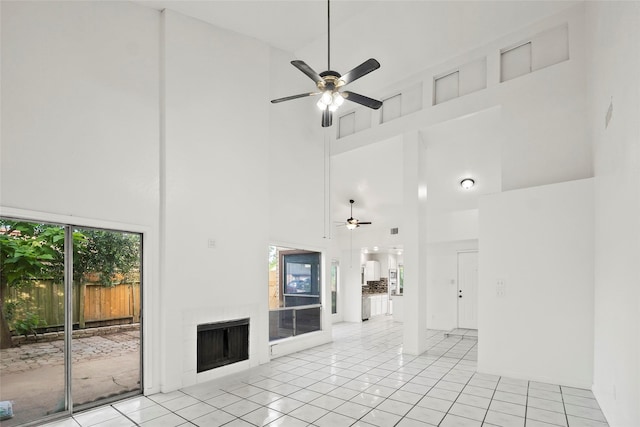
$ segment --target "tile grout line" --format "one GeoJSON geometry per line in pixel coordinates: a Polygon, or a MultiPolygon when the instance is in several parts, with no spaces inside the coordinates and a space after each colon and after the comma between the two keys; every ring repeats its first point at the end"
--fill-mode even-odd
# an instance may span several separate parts
{"type": "MultiPolygon", "coordinates": [[[[385,397],[383,401],[379,404],[372,408],[357,419],[355,420],[354,424],[361,420],[368,414],[383,402],[390,399],[388,398],[390,397],[385,397]]],[[[420,371],[421,372],[422,372],[430,366],[431,366],[443,357],[446,352],[445,352],[420,371]]],[[[446,339],[447,338],[443,337],[436,343],[435,343],[424,352],[426,353],[432,348],[445,341],[446,339]]],[[[393,360],[394,359],[389,359],[389,360],[378,365],[377,366],[376,368],[371,368],[374,369],[378,368],[381,366],[393,360]]],[[[461,341],[459,339],[454,345],[450,347],[447,351],[454,347],[461,341]]],[[[390,371],[392,372],[382,379],[387,378],[395,372],[397,372],[397,370],[393,371],[390,371]]],[[[395,425],[400,422],[405,418],[406,414],[402,416],[401,417],[401,418],[395,425]]],[[[418,376],[419,373],[415,373],[411,378],[412,379],[418,376]]],[[[407,413],[413,409],[417,404],[417,401],[412,407],[407,413]]],[[[420,357],[420,355],[413,358],[412,361],[419,357],[420,357]]],[[[399,388],[398,388],[391,395],[400,390],[399,388]]],[[[431,337],[426,338],[428,339],[438,335],[436,334],[431,337]]],[[[432,387],[431,385],[430,390],[434,387],[435,387],[435,383],[432,387]]],[[[451,371],[452,367],[447,372],[447,373],[451,371]]],[[[405,382],[405,384],[409,382],[410,380],[405,382]]],[[[426,396],[426,392],[423,396],[423,397],[426,396]]],[[[394,398],[389,400],[394,400],[395,402],[394,398]]],[[[350,400],[346,402],[350,402],[352,400],[350,400]]],[[[445,373],[443,376],[446,375],[445,373]]],[[[438,382],[440,381],[439,379],[438,382]]],[[[387,411],[382,411],[385,412],[387,411]]],[[[397,415],[399,414],[394,414],[397,415]]]]}
{"type": "MultiPolygon", "coordinates": [[[[459,361],[451,367],[451,368],[436,381],[436,383],[431,386],[430,385],[429,391],[427,391],[420,400],[414,404],[413,404],[411,409],[405,413],[396,425],[402,421],[411,410],[413,410],[422,399],[427,396],[427,394],[437,386],[437,385],[442,379],[444,377],[453,370],[453,369],[459,362],[459,361]]],[[[439,357],[426,367],[419,372],[424,372],[428,367],[432,366],[442,358],[450,350],[460,343],[462,340],[460,337],[457,342],[450,347],[449,348],[446,352],[439,356],[439,357]]],[[[448,337],[443,336],[443,338],[435,344],[430,347],[431,348],[432,348],[443,342],[447,340],[448,337]]],[[[455,401],[453,402],[452,402],[447,411],[445,414],[445,417],[451,407],[455,401]]],[[[470,349],[465,352],[465,356],[467,355],[470,350],[470,349]]],[[[416,374],[412,379],[418,376],[418,374],[416,374]]],[[[425,353],[429,351],[429,349],[428,348],[425,352],[425,353]]],[[[442,420],[439,420],[441,421],[437,424],[440,424],[442,420]]],[[[461,359],[458,360],[462,360],[462,357],[461,359]]],[[[469,379],[467,382],[468,383],[469,379]]]]}
{"type": "Polygon", "coordinates": [[[124,413],[117,408],[112,404],[111,407],[127,419],[131,421],[135,426],[139,426],[141,424],[139,424],[130,418],[124,413]]]}
{"type": "Polygon", "coordinates": [[[490,399],[489,404],[485,413],[485,415],[482,421],[482,425],[486,424],[485,423],[485,421],[492,403],[494,399],[495,394],[497,390],[498,384],[499,384],[502,377],[500,376],[497,382],[490,399]]]}
{"type": "MultiPolygon", "coordinates": [[[[291,354],[289,359],[261,367],[252,372],[245,372],[240,375],[228,378],[221,384],[212,384],[212,388],[193,389],[194,395],[179,389],[173,398],[159,402],[142,395],[155,405],[168,410],[169,402],[187,395],[194,400],[189,405],[170,412],[177,415],[179,420],[185,420],[180,426],[196,424],[192,421],[187,420],[176,412],[204,402],[213,411],[229,414],[231,419],[224,424],[243,423],[255,425],[255,420],[250,422],[241,418],[254,411],[239,416],[226,411],[225,408],[237,402],[233,402],[221,408],[206,402],[216,396],[227,395],[255,406],[255,410],[269,410],[281,415],[269,422],[276,426],[279,418],[286,416],[299,420],[309,426],[328,415],[342,415],[327,408],[337,401],[341,401],[340,406],[346,403],[361,404],[355,398],[360,394],[369,394],[382,399],[377,403],[369,402],[365,413],[353,422],[357,423],[387,401],[391,410],[396,410],[391,404],[395,402],[401,403],[410,409],[405,411],[400,405],[396,412],[379,409],[400,418],[395,424],[411,420],[406,415],[418,406],[419,402],[430,392],[447,381],[452,381],[457,384],[444,389],[457,394],[452,401],[447,400],[452,396],[440,399],[449,403],[448,409],[444,413],[444,417],[450,414],[478,422],[479,420],[449,412],[456,403],[464,404],[458,400],[474,378],[478,378],[477,360],[468,359],[469,355],[477,351],[477,341],[472,344],[465,343],[466,338],[457,336],[446,339],[436,333],[428,333],[428,349],[419,356],[404,357],[402,353],[402,343],[396,338],[397,332],[394,327],[376,325],[376,329],[358,332],[355,328],[335,338],[334,342],[291,354]],[[285,397],[289,398],[300,403],[300,407],[308,405],[327,411],[323,415],[310,422],[270,408],[268,405],[285,397]],[[335,390],[345,390],[344,396],[349,395],[347,391],[356,394],[348,400],[333,396],[336,400],[327,407],[314,403],[317,398],[330,395],[335,390]],[[271,383],[286,384],[297,390],[283,396],[269,388],[273,385],[268,382],[260,386],[254,384],[266,380],[272,380],[271,383]],[[410,405],[406,404],[407,400],[397,400],[390,397],[400,391],[415,393],[418,397],[416,402],[410,405]],[[287,361],[295,361],[295,365],[291,369],[301,368],[298,374],[288,376],[288,382],[277,379],[280,374],[286,373],[287,361]],[[279,398],[273,401],[261,397],[254,402],[251,397],[260,393],[272,393],[279,398]],[[299,398],[290,397],[299,391],[317,393],[310,401],[308,395],[299,398]],[[328,380],[332,375],[345,381],[338,385],[328,380]],[[367,389],[372,389],[377,385],[384,388],[381,395],[367,389]],[[314,370],[323,371],[323,378],[319,375],[311,375],[314,370]],[[318,384],[327,384],[326,388],[310,389],[318,384]],[[344,387],[344,383],[353,382],[354,388],[344,387]],[[373,383],[366,375],[373,376],[379,379],[373,383]],[[386,379],[389,380],[389,385],[379,384],[386,379]],[[445,378],[454,372],[453,378],[445,378]],[[419,378],[425,381],[411,382],[419,378]],[[245,391],[240,387],[252,387],[245,391]],[[450,338],[456,338],[452,344],[450,338]],[[346,376],[341,376],[343,369],[346,376]],[[369,404],[376,404],[372,408],[369,404]],[[404,389],[410,385],[415,386],[404,389]]],[[[486,409],[482,423],[485,423],[492,403],[496,400],[495,396],[503,384],[508,385],[504,377],[499,376],[490,394],[489,405],[486,409]]],[[[529,393],[540,389],[531,386],[534,381],[526,381],[524,423],[528,426],[529,401],[535,397],[529,393]]],[[[123,417],[121,421],[130,422],[137,426],[151,424],[163,415],[138,423],[112,404],[113,409],[123,417]]],[[[563,387],[556,385],[559,389],[564,417],[564,422],[568,423],[567,403],[563,387]]],[[[595,412],[580,412],[579,419],[594,420],[600,425],[595,412]]],[[[550,396],[537,397],[543,401],[558,401],[550,396]]],[[[488,393],[483,392],[476,394],[466,394],[470,396],[485,397],[488,393]]],[[[584,403],[579,400],[578,405],[589,409],[593,407],[584,403]]],[[[512,390],[506,390],[510,393],[521,394],[512,390]]],[[[607,426],[605,417],[602,427],[607,426]]],[[[443,417],[438,424],[444,423],[443,417]]],[[[497,411],[506,414],[511,412],[497,411]]],[[[572,392],[566,395],[572,397],[572,392]]]]}
{"type": "MultiPolygon", "coordinates": [[[[460,343],[462,339],[458,339],[458,341],[454,344],[448,348],[447,352],[446,352],[439,356],[428,365],[417,373],[412,376],[410,380],[405,382],[405,385],[418,376],[422,372],[435,363],[439,361],[446,353],[460,343]]],[[[368,414],[383,402],[387,400],[391,400],[395,401],[395,399],[390,399],[389,397],[385,397],[383,401],[375,407],[372,408],[360,417],[361,418],[356,419],[354,424],[361,420],[368,414]]],[[[434,347],[448,339],[446,337],[442,337],[439,341],[431,345],[423,354],[427,352],[434,347]]],[[[405,418],[407,413],[417,406],[417,401],[398,421],[395,425],[399,423],[405,418]]],[[[442,374],[444,375],[432,386],[430,386],[429,391],[434,388],[437,384],[446,374],[442,374]]],[[[460,362],[456,362],[447,372],[448,373],[460,362]]],[[[390,372],[390,374],[382,379],[387,378],[398,370],[390,372]]],[[[390,396],[396,392],[401,390],[397,388],[390,396]]],[[[428,339],[437,336],[437,333],[431,337],[428,337],[428,339]]],[[[421,356],[420,355],[413,358],[412,360],[414,360],[421,356]]],[[[389,361],[383,363],[384,365],[394,359],[390,359],[389,361]]],[[[426,396],[426,392],[419,401],[426,396]]],[[[464,354],[466,355],[470,350],[470,349],[464,354]]],[[[383,365],[382,364],[377,366],[379,367],[383,365]]],[[[393,415],[399,415],[398,413],[393,415]]]]}
{"type": "MultiPolygon", "coordinates": [[[[405,413],[405,415],[402,415],[400,420],[394,425],[396,425],[406,418],[406,415],[408,413],[416,407],[419,401],[426,397],[429,392],[430,391],[437,386],[437,384],[459,364],[461,360],[464,360],[464,357],[478,344],[476,343],[468,349],[465,352],[451,368],[438,379],[434,385],[430,386],[429,391],[423,394],[422,398],[412,405],[411,409],[405,413]]],[[[437,357],[437,358],[424,368],[418,373],[414,374],[411,379],[415,379],[419,374],[419,373],[423,372],[431,366],[432,366],[446,355],[450,351],[463,341],[462,337],[457,337],[457,342],[456,342],[448,348],[446,352],[437,357]]],[[[435,347],[439,344],[446,341],[449,337],[444,336],[436,343],[435,343],[424,352],[427,353],[431,348],[435,347]]],[[[449,410],[457,400],[462,391],[458,392],[458,397],[450,404],[449,410]]],[[[473,376],[473,374],[465,384],[465,388],[473,376]]],[[[445,415],[448,414],[448,409],[445,415]]],[[[420,357],[419,355],[415,358],[420,357]]],[[[407,383],[411,381],[410,379],[407,383]]],[[[395,390],[397,391],[401,389],[395,390]]],[[[358,419],[361,420],[362,418],[358,419]]]]}
{"type": "MultiPolygon", "coordinates": [[[[461,390],[456,398],[448,409],[445,415],[442,420],[438,423],[438,427],[439,426],[449,413],[449,411],[457,401],[461,394],[462,394],[462,390],[464,390],[474,376],[475,376],[476,372],[474,372],[461,390]]],[[[472,348],[477,347],[477,340],[476,343],[465,352],[464,356],[462,356],[456,364],[451,368],[449,372],[463,360],[466,355],[470,352],[472,348]]],[[[460,338],[459,343],[463,341],[463,338],[460,338]]],[[[436,382],[432,388],[436,386],[437,384],[436,382]]],[[[485,418],[486,416],[486,410],[485,412],[485,418]]],[[[462,417],[468,419],[470,419],[466,417],[462,417]]],[[[476,360],[476,364],[477,366],[477,362],[476,360]]],[[[487,410],[488,412],[488,407],[487,410]]]]}
{"type": "Polygon", "coordinates": [[[561,396],[564,413],[566,422],[566,425],[569,426],[568,413],[567,415],[566,407],[564,399],[564,394],[562,388],[562,386],[559,386],[560,390],[560,394],[561,396]]]}
{"type": "Polygon", "coordinates": [[[525,427],[526,427],[527,423],[528,404],[529,399],[529,395],[530,381],[527,381],[527,391],[525,403],[525,410],[524,423],[525,427]]]}
{"type": "MultiPolygon", "coordinates": [[[[437,380],[435,384],[431,386],[428,392],[424,394],[422,398],[412,406],[411,410],[416,407],[418,402],[427,395],[429,391],[433,390],[442,379],[454,369],[459,363],[459,361],[463,359],[471,350],[472,347],[468,349],[462,357],[444,374],[437,380]]],[[[447,354],[451,349],[455,347],[462,342],[462,338],[458,338],[458,341],[450,347],[446,352],[441,355],[429,365],[420,372],[422,372],[434,364],[447,354]]],[[[443,336],[443,337],[438,343],[434,344],[431,348],[432,348],[443,342],[447,340],[448,337],[443,336]]],[[[445,414],[445,418],[449,410],[453,405],[457,399],[457,396],[456,400],[452,401],[451,405],[450,405],[445,414]]],[[[401,422],[406,416],[406,414],[404,415],[399,422],[401,422]]],[[[471,378],[465,384],[466,387],[471,378]]],[[[443,421],[441,419],[438,425],[443,421]]],[[[458,392],[458,395],[462,392],[458,392]]],[[[417,374],[413,377],[417,376],[417,374]]],[[[425,351],[428,352],[428,350],[425,351]]]]}

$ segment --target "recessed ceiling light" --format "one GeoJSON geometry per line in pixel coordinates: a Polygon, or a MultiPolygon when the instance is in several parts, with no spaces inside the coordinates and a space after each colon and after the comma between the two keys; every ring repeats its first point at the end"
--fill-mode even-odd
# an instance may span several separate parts
{"type": "Polygon", "coordinates": [[[375,246],[373,248],[374,251],[378,251],[379,249],[379,247],[375,246]]]}
{"type": "Polygon", "coordinates": [[[461,187],[466,190],[468,190],[472,188],[475,184],[475,182],[473,179],[469,178],[464,178],[460,183],[461,187]]]}

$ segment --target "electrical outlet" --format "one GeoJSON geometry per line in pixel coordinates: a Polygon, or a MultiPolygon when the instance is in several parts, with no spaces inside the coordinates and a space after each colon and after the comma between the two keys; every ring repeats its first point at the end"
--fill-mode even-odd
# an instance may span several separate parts
{"type": "Polygon", "coordinates": [[[215,239],[210,238],[209,240],[208,238],[208,248],[213,249],[211,248],[216,248],[216,243],[215,239]]]}
{"type": "Polygon", "coordinates": [[[500,297],[504,297],[506,294],[506,287],[504,279],[498,279],[496,282],[496,295],[500,297]]]}

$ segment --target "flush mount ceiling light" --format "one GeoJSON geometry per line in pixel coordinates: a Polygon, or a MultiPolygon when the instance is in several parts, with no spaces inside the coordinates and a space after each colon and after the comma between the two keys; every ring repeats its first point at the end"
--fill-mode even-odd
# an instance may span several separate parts
{"type": "Polygon", "coordinates": [[[460,185],[463,189],[468,190],[472,188],[475,185],[475,181],[473,179],[469,178],[466,178],[461,181],[460,180],[460,185]]]}
{"type": "Polygon", "coordinates": [[[329,0],[327,0],[327,14],[328,34],[327,71],[318,73],[303,61],[299,60],[292,61],[291,64],[297,68],[315,82],[318,90],[317,92],[305,93],[272,100],[271,103],[279,103],[285,101],[317,95],[322,95],[316,105],[322,112],[322,127],[328,127],[332,125],[332,113],[336,111],[343,103],[345,99],[372,109],[378,109],[382,106],[382,102],[353,92],[340,90],[344,86],[366,75],[380,67],[379,62],[373,58],[369,59],[350,71],[343,75],[335,71],[332,71],[330,67],[330,5],[329,0]]]}

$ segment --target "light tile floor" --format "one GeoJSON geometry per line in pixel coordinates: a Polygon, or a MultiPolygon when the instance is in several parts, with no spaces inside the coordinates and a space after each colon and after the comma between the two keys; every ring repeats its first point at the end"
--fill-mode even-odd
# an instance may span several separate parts
{"type": "Polygon", "coordinates": [[[494,426],[515,427],[519,426],[536,427],[564,426],[569,427],[602,427],[608,425],[591,391],[556,385],[476,373],[477,341],[460,337],[445,337],[443,331],[428,331],[428,351],[418,357],[402,354],[402,326],[385,315],[360,324],[334,324],[332,343],[275,359],[270,363],[238,375],[185,388],[174,392],[134,398],[75,415],[71,419],[47,425],[51,427],[190,426],[225,427],[258,426],[283,427],[313,426],[322,427],[356,426],[403,427],[428,426],[457,427],[494,426]]]}

